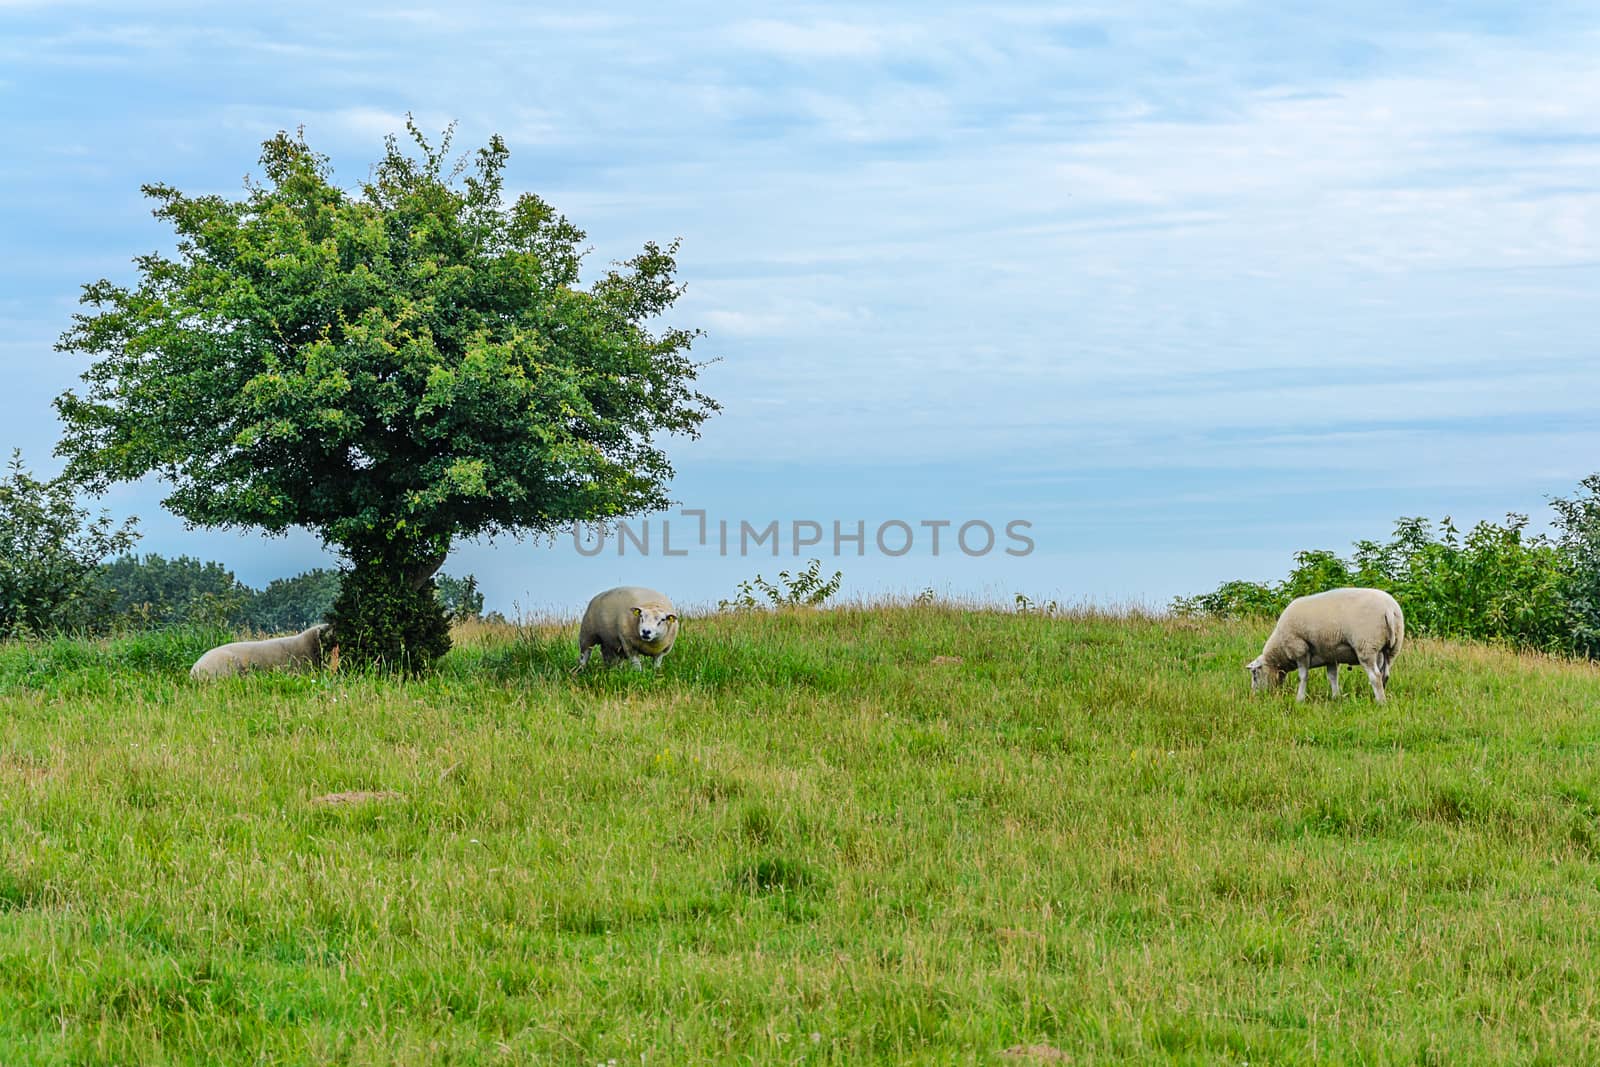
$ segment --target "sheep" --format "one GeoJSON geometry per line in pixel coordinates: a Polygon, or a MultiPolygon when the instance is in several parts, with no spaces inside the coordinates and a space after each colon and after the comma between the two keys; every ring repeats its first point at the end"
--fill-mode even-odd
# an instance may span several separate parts
{"type": "Polygon", "coordinates": [[[651,656],[655,668],[659,670],[663,659],[674,643],[678,629],[678,618],[671,600],[657,591],[639,587],[619,587],[598,594],[589,602],[579,629],[580,660],[571,673],[576,674],[587,666],[594,646],[599,646],[606,664],[611,666],[626,656],[637,670],[642,670],[642,656],[651,656]]]}
{"type": "Polygon", "coordinates": [[[190,675],[194,680],[209,680],[230,676],[257,669],[316,667],[321,665],[325,653],[331,647],[336,654],[337,646],[331,646],[331,626],[324,623],[312,627],[296,635],[253,641],[234,642],[214,648],[204,654],[191,668],[190,675]]]}
{"type": "Polygon", "coordinates": [[[1340,664],[1358,664],[1366,671],[1377,703],[1386,701],[1386,686],[1391,666],[1402,645],[1404,633],[1403,612],[1391,595],[1378,589],[1346,587],[1295,599],[1285,608],[1259,656],[1246,665],[1251,674],[1253,692],[1280,685],[1289,667],[1296,667],[1299,677],[1297,701],[1306,700],[1309,669],[1326,666],[1333,697],[1340,696],[1338,669],[1340,664]]]}

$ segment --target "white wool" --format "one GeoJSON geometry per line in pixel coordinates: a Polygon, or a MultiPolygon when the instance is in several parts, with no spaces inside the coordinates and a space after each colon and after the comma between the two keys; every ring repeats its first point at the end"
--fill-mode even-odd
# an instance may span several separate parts
{"type": "Polygon", "coordinates": [[[325,639],[331,628],[326,624],[320,624],[295,635],[254,641],[233,642],[207,651],[191,668],[191,677],[197,680],[214,679],[239,674],[250,670],[321,665],[325,639]]]}
{"type": "Polygon", "coordinates": [[[612,664],[626,657],[638,668],[642,668],[642,657],[649,656],[657,668],[674,643],[678,630],[676,610],[670,599],[658,591],[641,587],[619,587],[598,594],[589,602],[580,625],[579,636],[580,661],[574,672],[586,667],[594,646],[600,646],[605,663],[612,664]]]}
{"type": "Polygon", "coordinates": [[[1385,591],[1367,588],[1341,588],[1295,599],[1286,607],[1257,659],[1248,664],[1255,689],[1278,684],[1289,669],[1296,669],[1300,679],[1297,699],[1305,700],[1307,672],[1312,668],[1327,667],[1334,695],[1338,695],[1337,669],[1341,665],[1359,665],[1366,671],[1376,699],[1384,702],[1389,669],[1403,642],[1404,622],[1400,605],[1385,591]]]}

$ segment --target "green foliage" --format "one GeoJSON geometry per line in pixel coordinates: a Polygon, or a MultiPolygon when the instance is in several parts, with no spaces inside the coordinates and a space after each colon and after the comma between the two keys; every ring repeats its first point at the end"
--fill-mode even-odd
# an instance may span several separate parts
{"type": "Polygon", "coordinates": [[[1281,612],[1291,598],[1280,592],[1278,587],[1261,583],[1239,580],[1224,582],[1214,591],[1190,597],[1175,598],[1172,609],[1181,615],[1199,615],[1223,618],[1249,618],[1274,616],[1281,612]]]}
{"type": "MultiPolygon", "coordinates": [[[[154,553],[139,555],[127,553],[93,569],[89,582],[70,607],[57,612],[56,621],[45,624],[37,619],[21,627],[25,632],[42,633],[69,630],[93,633],[161,630],[178,628],[247,629],[268,633],[297,632],[325,620],[332,609],[342,581],[340,571],[319,568],[272,582],[259,592],[243,584],[223,564],[182,556],[170,559],[154,553]]],[[[437,597],[448,619],[481,618],[485,598],[472,574],[460,579],[443,573],[437,577],[437,597]]],[[[38,558],[12,552],[13,571],[32,561],[37,571],[38,558]]],[[[23,512],[14,509],[8,516],[14,523],[23,512]]]]}
{"type": "Polygon", "coordinates": [[[268,633],[302,631],[324,620],[332,608],[339,589],[340,571],[326,568],[316,568],[290,578],[276,579],[251,597],[243,613],[243,621],[250,628],[268,633]]]}
{"type": "Polygon", "coordinates": [[[1527,516],[1511,514],[1503,525],[1480,521],[1463,537],[1447,517],[1435,532],[1424,519],[1406,519],[1399,524],[1394,546],[1386,553],[1374,554],[1374,563],[1392,554],[1390,591],[1403,603],[1409,627],[1420,633],[1506,641],[1517,646],[1567,653],[1575,651],[1567,613],[1563,557],[1558,545],[1544,535],[1526,535],[1527,516]]]}
{"type": "Polygon", "coordinates": [[[1015,611],[1020,614],[1031,614],[1054,615],[1061,610],[1058,602],[1054,599],[1043,602],[1039,602],[1023,593],[1016,593],[1014,597],[1015,611]]]}
{"type": "Polygon", "coordinates": [[[475,576],[470,574],[463,578],[458,578],[442,573],[436,577],[437,595],[448,617],[453,620],[477,619],[482,616],[485,600],[484,594],[479,590],[475,576]]]}
{"type": "Polygon", "coordinates": [[[1567,586],[1567,607],[1574,651],[1592,658],[1600,658],[1600,474],[1593,474],[1580,483],[1581,492],[1570,498],[1558,498],[1550,501],[1557,517],[1555,522],[1567,586]]]}
{"type": "Polygon", "coordinates": [[[22,634],[101,630],[109,614],[111,595],[96,579],[103,560],[130,548],[137,539],[132,518],[119,527],[105,512],[91,520],[89,511],[77,504],[75,486],[66,478],[39,482],[24,469],[20,452],[13,452],[4,480],[0,482],[0,639],[22,634]]]}
{"type": "Polygon", "coordinates": [[[357,565],[343,573],[339,593],[328,615],[343,657],[354,663],[421,674],[450,648],[450,622],[431,576],[418,585],[390,567],[357,565]]]}
{"type": "Polygon", "coordinates": [[[233,573],[217,562],[204,562],[185,555],[170,560],[153,553],[142,556],[123,555],[104,567],[97,580],[112,594],[110,609],[119,625],[131,624],[140,628],[157,628],[184,625],[218,626],[237,624],[245,614],[246,605],[251,604],[254,593],[236,579],[233,573]]]}
{"type": "Polygon", "coordinates": [[[1294,568],[1282,587],[1281,593],[1286,602],[1295,598],[1334,588],[1355,584],[1351,567],[1334,553],[1323,550],[1310,550],[1296,553],[1294,568]]]}
{"type": "Polygon", "coordinates": [[[837,593],[842,583],[842,571],[837,571],[829,578],[824,578],[820,572],[821,561],[813,557],[803,571],[779,571],[777,584],[769,583],[759,573],[752,579],[740,581],[737,595],[730,600],[719,600],[719,610],[747,610],[765,607],[820,606],[837,593]]]}
{"type": "Polygon", "coordinates": [[[1387,590],[1402,604],[1409,633],[1506,642],[1516,646],[1563,653],[1582,652],[1570,619],[1572,552],[1543,534],[1528,535],[1526,515],[1509,514],[1503,524],[1482,521],[1463,536],[1448,517],[1436,527],[1424,518],[1401,518],[1389,542],[1359,541],[1348,561],[1327,550],[1297,552],[1295,567],[1286,579],[1274,585],[1233,580],[1208,593],[1173,601],[1178,613],[1224,617],[1275,616],[1294,598],[1342,586],[1366,586],[1387,590]]]}
{"type": "MultiPolygon", "coordinates": [[[[660,445],[667,435],[692,435],[718,405],[692,388],[699,367],[687,355],[696,331],[653,327],[679,296],[673,245],[646,244],[642,252],[580,288],[583,233],[532,192],[505,203],[506,146],[499,137],[458,165],[409,123],[411,155],[392,136],[368,180],[352,191],[333,184],[329,163],[300,137],[279,133],[262,146],[263,179],[238,200],[148,185],[156,215],[176,230],[178,254],[138,257],[139,283],[129,288],[103,279],[85,287],[81,313],[57,348],[92,357],[82,391],[57,398],[70,472],[94,487],[157,472],[173,487],[164,504],[194,524],[282,531],[306,527],[343,552],[354,575],[374,567],[388,570],[346,601],[370,602],[376,589],[426,583],[458,537],[551,531],[575,521],[599,521],[664,509],[672,469],[660,445]]],[[[439,646],[430,636],[404,656],[413,663],[439,646]]]]}

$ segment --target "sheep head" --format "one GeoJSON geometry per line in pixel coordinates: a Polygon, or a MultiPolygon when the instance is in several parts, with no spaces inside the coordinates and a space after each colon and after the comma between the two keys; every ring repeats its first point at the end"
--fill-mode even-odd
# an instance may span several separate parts
{"type": "Polygon", "coordinates": [[[637,626],[638,638],[646,648],[660,645],[676,634],[677,614],[666,610],[660,605],[645,604],[632,607],[632,615],[637,626]]]}
{"type": "Polygon", "coordinates": [[[1285,674],[1283,670],[1272,667],[1266,664],[1263,657],[1258,657],[1245,665],[1251,675],[1252,692],[1258,692],[1277,688],[1283,681],[1285,674]]]}

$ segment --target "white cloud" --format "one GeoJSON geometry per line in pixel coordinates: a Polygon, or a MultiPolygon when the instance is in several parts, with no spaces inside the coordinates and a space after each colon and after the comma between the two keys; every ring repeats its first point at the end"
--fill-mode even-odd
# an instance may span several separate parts
{"type": "Polygon", "coordinates": [[[715,308],[703,311],[694,310],[694,302],[686,300],[681,308],[684,318],[705,323],[711,343],[724,336],[739,338],[772,337],[809,338],[867,321],[871,316],[865,308],[848,309],[813,302],[780,299],[775,301],[758,298],[753,302],[762,306],[762,310],[715,308]]]}
{"type": "MultiPolygon", "coordinates": [[[[312,115],[308,126],[325,125],[378,142],[390,134],[404,134],[407,119],[405,114],[374,107],[359,106],[343,108],[312,115]]],[[[449,121],[440,122],[437,116],[429,120],[420,120],[417,124],[425,131],[443,128],[449,121]]]]}
{"type": "MultiPolygon", "coordinates": [[[[222,111],[220,121],[230,128],[246,131],[254,138],[265,138],[280,130],[305,127],[307,142],[326,152],[330,139],[356,142],[360,153],[334,158],[335,173],[350,176],[360,173],[354,167],[370,163],[380,153],[383,138],[391,133],[405,139],[407,117],[403,111],[364,105],[356,105],[332,109],[310,108],[270,108],[258,105],[230,106],[222,111]]],[[[437,144],[438,135],[450,124],[451,118],[441,111],[413,112],[415,122],[432,143],[437,144]]]]}
{"type": "Polygon", "coordinates": [[[700,316],[713,336],[720,334],[747,337],[774,335],[782,332],[788,320],[780,314],[761,314],[748,311],[717,309],[705,312],[700,316]]]}
{"type": "Polygon", "coordinates": [[[805,23],[772,19],[757,19],[738,22],[727,29],[728,38],[736,45],[789,58],[808,59],[873,58],[885,52],[889,34],[882,26],[825,19],[805,23]]]}

